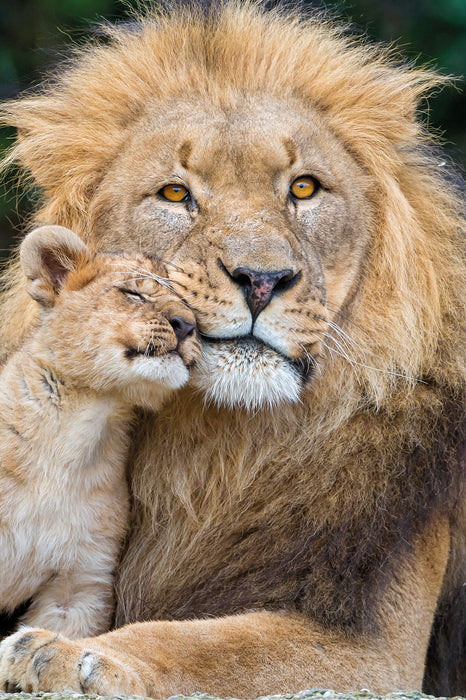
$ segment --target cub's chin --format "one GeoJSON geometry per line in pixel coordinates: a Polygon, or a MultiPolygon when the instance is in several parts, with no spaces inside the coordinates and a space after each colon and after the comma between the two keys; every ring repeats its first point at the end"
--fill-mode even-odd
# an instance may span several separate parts
{"type": "Polygon", "coordinates": [[[252,411],[262,408],[272,408],[283,403],[293,403],[299,401],[304,379],[299,370],[290,362],[271,348],[252,338],[245,338],[236,340],[203,340],[203,354],[192,375],[193,385],[204,393],[207,401],[229,409],[241,408],[252,411]]]}
{"type": "Polygon", "coordinates": [[[147,356],[143,353],[133,352],[126,352],[126,357],[130,361],[126,363],[121,389],[125,400],[132,404],[149,410],[158,411],[174,392],[188,382],[190,374],[181,357],[175,352],[160,356],[147,356]]]}

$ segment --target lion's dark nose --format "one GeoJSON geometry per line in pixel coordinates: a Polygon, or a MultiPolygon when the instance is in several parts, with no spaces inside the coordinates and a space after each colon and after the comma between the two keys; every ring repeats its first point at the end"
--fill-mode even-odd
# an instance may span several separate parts
{"type": "Polygon", "coordinates": [[[248,305],[255,320],[259,314],[269,303],[273,295],[288,288],[297,277],[291,269],[269,272],[257,271],[242,267],[237,267],[230,275],[238,285],[243,288],[248,305]]]}
{"type": "Polygon", "coordinates": [[[191,334],[194,330],[196,326],[192,323],[186,320],[179,316],[175,316],[168,320],[171,325],[179,343],[180,343],[191,334]]]}

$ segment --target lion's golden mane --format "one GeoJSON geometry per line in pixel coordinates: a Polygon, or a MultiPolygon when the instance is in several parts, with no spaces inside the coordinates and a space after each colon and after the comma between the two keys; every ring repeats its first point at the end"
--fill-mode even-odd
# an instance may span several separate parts
{"type": "MultiPolygon", "coordinates": [[[[464,272],[459,234],[465,230],[461,199],[446,166],[417,114],[421,100],[444,81],[435,72],[404,65],[391,53],[350,37],[320,16],[303,21],[279,10],[263,14],[256,6],[230,3],[209,16],[193,8],[137,17],[131,25],[106,29],[106,40],[78,49],[65,70],[59,70],[40,90],[4,107],[4,120],[18,129],[19,138],[7,161],[16,161],[45,194],[34,221],[68,226],[90,242],[97,217],[92,199],[130,129],[151,103],[199,95],[218,103],[240,92],[294,97],[311,104],[376,185],[374,239],[348,319],[341,322],[354,339],[352,370],[342,356],[332,358],[300,402],[252,417],[240,410],[236,414],[213,407],[204,408],[196,393],[186,394],[154,424],[150,417],[143,422],[132,472],[136,526],[120,571],[120,620],[227,613],[254,607],[296,607],[328,623],[355,630],[372,623],[371,610],[416,536],[440,512],[457,516],[463,477],[455,445],[459,440],[458,408],[464,385],[464,272]],[[269,535],[262,535],[249,511],[252,503],[258,507],[269,499],[269,535]],[[409,453],[402,476],[392,456],[409,453]],[[256,572],[240,586],[231,585],[249,568],[256,572]],[[227,546],[237,550],[236,561],[221,560],[227,546]],[[301,479],[303,461],[312,465],[312,478],[301,479]],[[181,563],[169,574],[173,552],[178,552],[181,563]],[[194,568],[187,565],[189,548],[198,562],[194,568]],[[314,553],[303,553],[313,532],[314,553]],[[242,523],[242,537],[235,529],[233,512],[242,523]],[[193,469],[184,469],[186,453],[193,457],[193,469]],[[173,534],[158,542],[161,530],[169,527],[173,534]],[[222,531],[224,520],[232,528],[229,536],[222,531]]],[[[2,344],[6,353],[20,341],[22,318],[30,307],[15,277],[14,264],[6,274],[2,311],[2,344]]]]}

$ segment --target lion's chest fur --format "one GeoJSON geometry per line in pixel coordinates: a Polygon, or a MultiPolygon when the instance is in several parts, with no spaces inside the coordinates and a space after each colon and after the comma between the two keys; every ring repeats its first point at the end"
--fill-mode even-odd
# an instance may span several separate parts
{"type": "MultiPolygon", "coordinates": [[[[374,621],[377,602],[403,556],[404,547],[429,516],[440,481],[431,476],[431,460],[436,458],[421,437],[429,420],[428,406],[415,417],[403,435],[397,418],[358,411],[337,429],[329,416],[313,417],[312,411],[294,407],[279,414],[257,415],[204,410],[197,399],[184,399],[157,417],[145,417],[131,461],[136,525],[123,561],[118,584],[119,606],[117,621],[157,618],[180,618],[210,614],[226,614],[248,609],[289,607],[307,612],[320,621],[359,628],[374,621]],[[137,602],[131,592],[139,590],[137,602]]],[[[447,418],[443,429],[449,431],[447,418]]]]}

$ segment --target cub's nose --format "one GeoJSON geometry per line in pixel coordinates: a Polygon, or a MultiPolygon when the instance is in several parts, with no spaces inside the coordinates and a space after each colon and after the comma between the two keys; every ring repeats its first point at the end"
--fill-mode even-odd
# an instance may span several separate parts
{"type": "Polygon", "coordinates": [[[179,344],[189,336],[192,335],[196,327],[193,323],[185,319],[180,316],[175,316],[168,320],[173,329],[179,344]]]}
{"type": "Polygon", "coordinates": [[[246,300],[254,320],[256,319],[259,314],[268,304],[274,294],[289,287],[291,283],[296,277],[291,269],[268,272],[253,270],[243,267],[238,267],[231,272],[231,276],[238,285],[243,288],[246,295],[246,300]]]}

